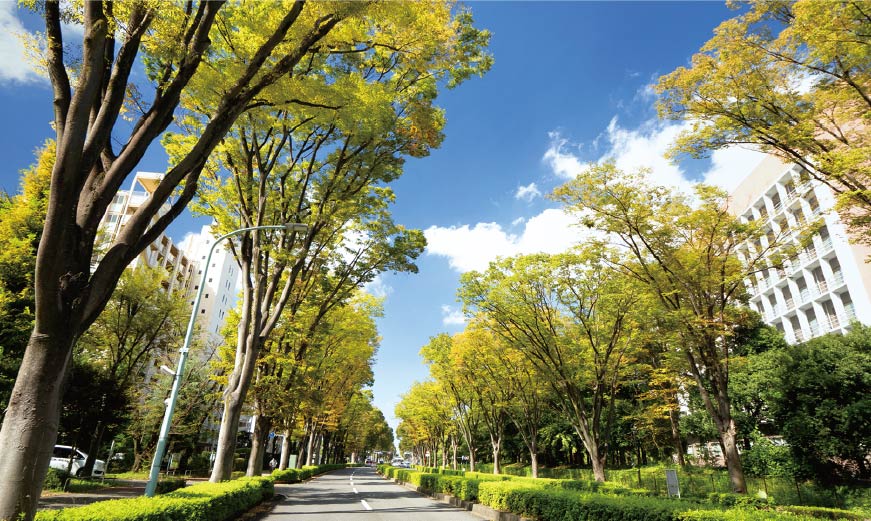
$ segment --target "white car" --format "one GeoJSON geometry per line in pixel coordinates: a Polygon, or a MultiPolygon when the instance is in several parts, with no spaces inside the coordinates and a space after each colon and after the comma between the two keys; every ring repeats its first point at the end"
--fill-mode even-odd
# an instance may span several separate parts
{"type": "MultiPolygon", "coordinates": [[[[70,468],[70,459],[74,449],[70,446],[62,445],[55,445],[49,467],[64,471],[69,468],[73,476],[81,477],[83,473],[83,469],[88,455],[75,448],[75,454],[72,458],[72,465],[70,468]]],[[[94,477],[103,477],[105,470],[105,461],[97,459],[94,463],[93,469],[91,475],[94,477]]]]}

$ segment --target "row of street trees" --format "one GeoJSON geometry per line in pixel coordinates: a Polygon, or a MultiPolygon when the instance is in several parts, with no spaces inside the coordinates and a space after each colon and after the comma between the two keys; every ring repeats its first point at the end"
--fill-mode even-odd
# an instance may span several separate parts
{"type": "MultiPolygon", "coordinates": [[[[574,443],[582,447],[595,479],[603,482],[607,464],[625,465],[627,451],[638,462],[657,452],[683,463],[684,439],[688,433],[699,440],[717,439],[735,492],[747,492],[739,446],[748,451],[752,440],[763,434],[784,434],[795,447],[796,475],[822,477],[810,467],[833,469],[831,458],[851,461],[860,468],[853,476],[867,475],[860,457],[845,448],[848,439],[867,447],[867,431],[860,435],[862,441],[825,429],[816,432],[815,451],[825,445],[841,449],[810,455],[807,429],[797,428],[811,416],[817,424],[831,412],[827,406],[803,412],[791,402],[796,374],[811,376],[820,364],[792,354],[779,332],[762,324],[758,316],[747,308],[745,280],[757,271],[787,262],[803,242],[776,242],[739,260],[737,249],[753,242],[764,232],[759,223],[743,223],[729,212],[724,192],[699,185],[693,198],[646,182],[643,172],[628,175],[611,164],[593,166],[553,194],[587,226],[594,228],[593,238],[569,254],[517,256],[492,262],[486,271],[463,274],[459,296],[470,319],[463,333],[435,336],[420,352],[429,365],[432,380],[414,385],[395,411],[402,420],[398,434],[419,455],[441,453],[445,465],[448,442],[456,453],[457,436],[464,444],[473,470],[481,440],[489,438],[494,472],[498,473],[507,431],[526,449],[532,475],[537,477],[541,434],[565,421],[571,427],[574,443]],[[694,412],[681,418],[681,404],[694,412]]],[[[819,395],[801,383],[806,401],[832,400],[840,404],[856,383],[837,376],[819,395]]],[[[868,346],[854,339],[832,348],[850,352],[851,363],[868,368],[868,346]]],[[[850,425],[862,420],[863,396],[849,404],[850,425]]],[[[837,374],[854,371],[838,364],[837,374]]],[[[822,359],[834,364],[834,357],[820,353],[822,359]]],[[[856,324],[858,339],[867,334],[856,324]]]]}
{"type": "MultiPolygon", "coordinates": [[[[784,428],[801,423],[778,400],[749,400],[747,389],[735,390],[734,377],[741,366],[774,369],[757,359],[744,360],[759,320],[746,310],[744,281],[756,272],[786,263],[803,244],[775,236],[739,259],[736,250],[742,244],[753,244],[763,231],[757,223],[742,223],[729,212],[726,193],[700,185],[692,197],[645,183],[646,171],[624,173],[606,162],[590,168],[553,194],[600,238],[571,255],[518,257],[493,263],[486,272],[465,274],[459,294],[472,321],[460,336],[434,338],[421,354],[431,363],[432,384],[450,391],[442,416],[464,433],[472,462],[475,450],[465,429],[489,415],[494,402],[510,419],[516,417],[523,392],[508,400],[494,390],[486,396],[461,383],[470,371],[484,387],[491,365],[467,368],[462,355],[470,334],[514,351],[528,364],[521,372],[550,387],[549,402],[570,424],[583,445],[596,479],[602,479],[622,400],[649,402],[645,410],[669,420],[677,456],[682,455],[677,411],[679,395],[701,404],[721,446],[734,491],[747,491],[738,446],[742,430],[735,417],[758,423],[766,407],[780,410],[784,428]]],[[[673,146],[672,155],[700,157],[732,145],[749,145],[803,166],[811,176],[839,193],[840,209],[856,238],[868,242],[868,119],[871,112],[871,15],[863,2],[798,2],[748,2],[737,17],[722,23],[690,64],[660,78],[658,85],[660,116],[688,122],[688,127],[673,146]]],[[[396,412],[403,418],[401,433],[415,446],[450,428],[435,429],[415,412],[419,394],[412,389],[396,412]]],[[[501,441],[500,424],[486,421],[495,454],[501,441]]],[[[867,349],[850,340],[852,356],[866,361],[867,349]]],[[[859,453],[868,450],[867,429],[862,429],[859,453]]],[[[852,459],[862,469],[864,464],[842,451],[826,457],[852,459]]],[[[838,378],[836,396],[851,385],[838,378]]],[[[515,422],[525,441],[532,431],[515,422]]],[[[792,438],[800,451],[811,440],[792,438]]],[[[501,373],[503,384],[515,377],[511,370],[501,373]]],[[[853,422],[866,416],[853,406],[853,422]]],[[[805,239],[813,232],[814,222],[807,223],[805,239]]],[[[806,366],[801,362],[790,365],[795,372],[806,366]]],[[[636,425],[653,425],[636,416],[636,425]]],[[[744,385],[755,379],[744,374],[744,385]]],[[[782,390],[794,383],[783,380],[782,390]]]]}
{"type": "MultiPolygon", "coordinates": [[[[421,157],[441,142],[444,114],[434,103],[440,86],[452,87],[489,68],[488,33],[473,28],[470,14],[448,2],[402,3],[192,2],[177,4],[88,2],[83,4],[35,3],[46,21],[43,64],[54,88],[56,146],[40,236],[21,234],[21,241],[38,241],[33,285],[33,327],[25,350],[19,343],[8,352],[23,352],[0,432],[0,519],[32,518],[58,430],[59,414],[75,346],[107,306],[125,269],[199,195],[198,209],[217,220],[216,232],[257,225],[306,222],[308,231],[245,234],[229,246],[241,266],[243,291],[234,351],[224,353],[223,417],[212,481],[229,478],[239,417],[253,388],[257,425],[254,444],[259,447],[274,421],[289,429],[295,415],[266,406],[274,395],[300,388],[307,373],[337,370],[311,361],[333,358],[345,344],[330,347],[328,328],[345,313],[363,313],[355,296],[361,286],[383,271],[411,271],[424,244],[422,234],[393,223],[387,207],[394,197],[386,184],[401,175],[404,156],[421,157]],[[99,224],[114,195],[157,139],[163,140],[171,165],[146,203],[130,218],[116,240],[97,253],[99,224]],[[64,40],[60,21],[81,22],[84,36],[79,48],[64,40]],[[132,74],[142,66],[145,78],[132,74]]],[[[347,382],[323,382],[322,396],[345,395],[343,403],[310,398],[329,412],[298,409],[296,416],[306,418],[310,445],[342,414],[367,374],[364,361],[346,368],[347,382]]],[[[371,332],[352,328],[346,343],[373,347],[371,332]]],[[[14,295],[30,285],[17,282],[8,286],[14,295]]],[[[256,472],[260,461],[252,459],[248,472],[256,472]]]]}

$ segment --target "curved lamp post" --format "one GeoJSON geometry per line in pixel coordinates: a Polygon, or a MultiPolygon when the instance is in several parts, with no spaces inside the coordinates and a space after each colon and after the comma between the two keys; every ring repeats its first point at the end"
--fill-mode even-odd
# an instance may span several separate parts
{"type": "Polygon", "coordinates": [[[283,229],[288,231],[305,233],[308,229],[307,224],[297,223],[288,223],[281,225],[266,225],[243,228],[235,230],[216,238],[209,251],[187,328],[183,345],[179,352],[180,356],[174,376],[171,394],[167,401],[167,406],[160,430],[159,438],[151,468],[149,479],[145,491],[146,497],[152,497],[155,493],[161,464],[165,451],[172,418],[180,390],[182,377],[189,350],[189,346],[193,336],[194,326],[200,301],[204,290],[207,273],[212,255],[217,245],[226,238],[250,231],[274,229],[283,229]]]}

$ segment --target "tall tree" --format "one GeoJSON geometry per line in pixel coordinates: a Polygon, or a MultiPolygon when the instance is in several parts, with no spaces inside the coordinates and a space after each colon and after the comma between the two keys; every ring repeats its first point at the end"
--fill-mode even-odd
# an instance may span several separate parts
{"type": "Polygon", "coordinates": [[[681,67],[660,79],[656,89],[662,96],[659,103],[660,114],[668,118],[689,120],[690,126],[678,139],[673,149],[675,155],[686,153],[696,157],[733,145],[750,145],[775,154],[785,161],[801,165],[815,178],[826,184],[839,194],[844,217],[860,239],[871,243],[868,225],[871,221],[871,165],[867,160],[871,152],[871,135],[868,131],[871,102],[871,8],[863,1],[824,2],[800,0],[794,2],[754,0],[747,6],[737,3],[745,10],[742,14],[721,24],[688,67],[681,67]]]}
{"type": "Polygon", "coordinates": [[[464,375],[457,371],[457,367],[452,363],[453,343],[453,338],[445,332],[430,338],[429,342],[421,348],[420,353],[430,368],[430,373],[442,389],[446,391],[450,397],[450,404],[455,421],[468,449],[471,472],[475,471],[477,447],[475,441],[482,418],[482,413],[476,405],[475,394],[466,385],[464,375]]]}
{"type": "Polygon", "coordinates": [[[343,47],[344,39],[330,42],[323,39],[343,21],[351,19],[375,30],[370,3],[319,4],[313,7],[300,2],[283,4],[202,2],[181,4],[89,2],[73,5],[82,12],[63,13],[59,2],[36,2],[44,15],[46,43],[44,61],[52,86],[57,152],[50,183],[51,195],[37,255],[35,278],[35,323],[0,431],[0,519],[32,519],[56,436],[63,381],[68,371],[73,344],[102,311],[125,267],[169,226],[193,197],[204,162],[241,112],[276,81],[294,71],[306,55],[324,45],[343,47]],[[215,86],[214,110],[204,117],[208,122],[187,155],[166,172],[145,204],[132,217],[92,271],[91,264],[100,221],[116,193],[148,149],[173,121],[181,96],[192,79],[202,70],[224,73],[215,86]],[[79,56],[68,54],[60,22],[70,16],[83,23],[83,37],[79,56]],[[226,29],[245,30],[245,47],[215,49],[211,46],[226,29]],[[129,89],[135,64],[141,59],[146,65],[147,81],[129,89]],[[141,110],[126,112],[133,125],[116,125],[127,100],[141,110]],[[69,72],[70,61],[77,65],[75,74],[69,72]],[[150,102],[144,94],[149,87],[153,94],[150,102]]]}
{"type": "Polygon", "coordinates": [[[758,240],[764,232],[758,223],[742,223],[729,212],[726,194],[720,190],[702,185],[696,186],[696,202],[665,187],[652,186],[644,180],[645,170],[628,175],[609,163],[594,166],[556,190],[555,197],[565,203],[570,211],[577,212],[583,223],[607,233],[622,244],[626,256],[610,261],[615,268],[643,283],[658,300],[664,311],[663,328],[674,333],[678,341],[671,343],[672,348],[680,350],[716,429],[734,491],[741,493],[747,492],[736,441],[737,433],[728,386],[732,341],[735,329],[749,319],[747,311],[740,306],[746,299],[745,280],[758,271],[780,263],[791,254],[776,236],[764,248],[758,240]],[[743,248],[743,263],[738,256],[739,248],[743,248]],[[749,244],[759,245],[751,250],[749,244]]]}
{"type": "Polygon", "coordinates": [[[36,150],[37,162],[22,172],[19,193],[11,197],[6,194],[0,195],[0,407],[5,411],[34,320],[34,299],[33,278],[37,250],[48,205],[50,180],[55,158],[55,142],[49,139],[43,146],[36,150]]]}
{"type": "MultiPolygon", "coordinates": [[[[91,412],[99,417],[111,397],[128,395],[132,384],[140,381],[145,372],[146,365],[153,362],[155,355],[174,351],[183,335],[190,309],[178,295],[169,294],[161,288],[166,273],[160,268],[153,269],[144,266],[125,271],[105,309],[87,332],[83,334],[76,346],[78,358],[93,366],[100,372],[105,383],[100,397],[91,406],[91,412]]],[[[91,434],[88,446],[88,457],[84,469],[88,476],[105,433],[106,422],[98,420],[91,434]]]]}
{"type": "Polygon", "coordinates": [[[615,422],[615,400],[628,364],[634,361],[634,353],[641,341],[639,323],[645,308],[643,295],[635,281],[607,267],[605,260],[608,254],[594,245],[576,254],[522,256],[494,262],[485,273],[471,272],[463,275],[459,294],[467,309],[485,315],[496,333],[526,356],[539,369],[538,373],[552,389],[562,411],[581,439],[590,458],[595,479],[604,482],[609,439],[615,422]]]}
{"type": "MultiPolygon", "coordinates": [[[[342,49],[311,55],[303,75],[282,78],[235,124],[216,151],[214,171],[201,195],[201,211],[217,219],[219,231],[268,224],[305,221],[310,225],[306,235],[284,230],[246,235],[232,248],[241,268],[243,284],[242,311],[235,364],[225,389],[223,418],[212,481],[230,478],[238,420],[264,342],[269,339],[279,319],[292,320],[293,311],[307,295],[312,273],[328,266],[340,282],[332,296],[342,297],[383,270],[410,270],[422,244],[422,234],[393,225],[385,208],[394,196],[385,185],[402,174],[403,155],[422,156],[442,141],[443,113],[433,104],[440,81],[454,85],[473,72],[484,72],[489,62],[478,63],[487,34],[474,29],[465,10],[453,17],[447,4],[383,5],[377,12],[381,28],[372,40],[364,25],[345,26],[349,40],[342,49]],[[287,102],[287,91],[294,92],[296,97],[287,102]],[[286,305],[292,313],[281,315],[286,305]]],[[[191,88],[182,103],[193,111],[209,113],[213,95],[208,76],[191,88]]],[[[184,157],[194,140],[187,136],[173,136],[165,141],[173,157],[184,157]]],[[[201,135],[208,121],[193,118],[185,122],[191,136],[201,135]]],[[[241,44],[236,33],[223,33],[226,46],[241,44]]]]}

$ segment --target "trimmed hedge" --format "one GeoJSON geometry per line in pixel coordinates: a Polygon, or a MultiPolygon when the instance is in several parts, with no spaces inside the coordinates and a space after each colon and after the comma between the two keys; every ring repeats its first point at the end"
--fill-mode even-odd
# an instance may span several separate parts
{"type": "Polygon", "coordinates": [[[680,502],[646,498],[624,497],[615,497],[597,494],[586,494],[573,491],[542,488],[529,483],[510,481],[503,482],[484,482],[480,484],[478,494],[481,503],[490,507],[545,521],[573,521],[579,519],[590,521],[606,520],[639,521],[674,521],[678,512],[683,509],[680,502]]]}
{"type": "Polygon", "coordinates": [[[273,480],[267,477],[253,477],[218,483],[202,483],[151,498],[143,497],[104,501],[81,507],[41,511],[36,514],[36,521],[174,521],[182,519],[189,521],[224,521],[232,518],[273,495],[274,491],[273,480]]]}
{"type": "Polygon", "coordinates": [[[183,478],[166,478],[162,480],[159,480],[156,487],[156,494],[164,494],[186,487],[186,480],[183,478]]]}
{"type": "Polygon", "coordinates": [[[304,466],[299,469],[274,470],[269,476],[277,483],[296,483],[308,480],[317,475],[327,472],[357,465],[333,464],[328,464],[317,466],[304,466]]]}

